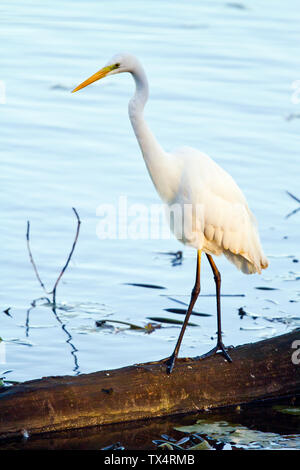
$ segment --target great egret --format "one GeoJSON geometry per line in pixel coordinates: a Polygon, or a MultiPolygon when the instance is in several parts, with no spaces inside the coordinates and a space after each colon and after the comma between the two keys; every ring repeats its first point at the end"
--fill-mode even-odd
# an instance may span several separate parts
{"type": "MultiPolygon", "coordinates": [[[[135,93],[129,103],[129,116],[149,173],[155,187],[162,200],[169,206],[176,204],[183,208],[189,206],[193,209],[185,216],[183,236],[179,238],[183,243],[197,249],[197,262],[196,279],[185,318],[174,352],[166,361],[167,373],[171,373],[178,355],[183,336],[194,305],[200,292],[200,276],[201,252],[205,252],[214,275],[216,287],[217,313],[217,346],[201,357],[206,357],[220,351],[230,363],[231,359],[222,341],[220,292],[221,276],[211,255],[223,254],[245,274],[259,273],[268,266],[268,261],[263,252],[260,242],[255,219],[250,210],[244,195],[231,176],[207,155],[187,146],[172,153],[165,152],[155,138],[144,119],[143,110],[148,98],[148,82],[144,69],[136,57],[130,54],[120,54],[113,57],[106,66],[79,85],[72,91],[75,92],[104,77],[125,72],[130,72],[135,81],[136,87],[135,93]]],[[[176,227],[172,226],[173,231],[178,235],[176,227]]]]}

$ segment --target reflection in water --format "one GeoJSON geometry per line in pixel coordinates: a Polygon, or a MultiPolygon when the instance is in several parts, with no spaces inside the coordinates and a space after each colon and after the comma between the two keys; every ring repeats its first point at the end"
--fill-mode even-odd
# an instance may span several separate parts
{"type": "Polygon", "coordinates": [[[30,312],[38,306],[38,301],[45,300],[50,307],[51,305],[51,309],[57,321],[61,326],[61,328],[67,337],[66,343],[70,346],[71,350],[70,352],[74,361],[74,366],[73,370],[76,374],[74,375],[79,375],[80,373],[78,359],[77,355],[78,349],[74,345],[72,336],[66,327],[66,324],[62,322],[58,315],[56,310],[57,306],[56,303],[52,303],[47,297],[40,297],[40,298],[33,300],[31,304],[31,307],[27,310],[25,326],[26,330],[26,337],[29,337],[29,333],[30,325],[29,326],[30,312]]]}
{"type": "Polygon", "coordinates": [[[299,402],[292,400],[282,400],[279,406],[272,402],[261,405],[241,406],[228,409],[213,410],[189,415],[184,415],[133,422],[115,424],[68,431],[59,431],[54,433],[28,437],[27,441],[1,442],[1,449],[54,450],[70,450],[74,449],[91,450],[111,450],[122,447],[126,450],[136,449],[143,450],[157,449],[157,444],[160,440],[175,442],[180,439],[183,447],[191,445],[185,438],[194,436],[178,430],[184,426],[194,426],[197,422],[202,425],[198,427],[196,436],[204,438],[215,450],[244,449],[258,448],[263,449],[299,449],[300,438],[299,431],[299,415],[285,414],[281,412],[283,408],[292,410],[299,406],[299,402]]]}
{"type": "Polygon", "coordinates": [[[175,267],[176,266],[182,265],[183,259],[183,252],[180,250],[179,250],[175,252],[159,252],[158,254],[162,255],[166,255],[171,256],[171,265],[175,267]]]}
{"type": "Polygon", "coordinates": [[[56,291],[59,283],[70,262],[78,240],[81,222],[78,213],[74,207],[72,209],[74,213],[77,220],[77,227],[75,237],[69,254],[67,260],[55,282],[53,287],[50,292],[47,291],[45,286],[40,276],[30,248],[30,223],[31,222],[27,221],[27,227],[26,238],[27,246],[29,257],[35,273],[37,279],[42,288],[47,295],[51,295],[52,293],[53,299],[53,304],[56,305],[56,291]]]}

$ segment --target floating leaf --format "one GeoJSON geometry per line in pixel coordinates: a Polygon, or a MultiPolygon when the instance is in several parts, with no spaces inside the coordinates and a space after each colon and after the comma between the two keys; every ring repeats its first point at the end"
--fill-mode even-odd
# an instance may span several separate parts
{"type": "Polygon", "coordinates": [[[173,450],[173,446],[170,443],[166,442],[164,443],[163,443],[159,445],[158,444],[158,448],[170,450],[173,450]]]}
{"type": "Polygon", "coordinates": [[[161,436],[164,440],[174,442],[175,444],[176,440],[177,439],[175,439],[171,436],[165,435],[167,434],[162,434],[161,436]]]}
{"type": "Polygon", "coordinates": [[[124,325],[129,327],[130,329],[135,330],[143,331],[148,334],[152,333],[156,329],[162,328],[160,324],[147,323],[145,326],[141,326],[130,323],[129,322],[121,321],[107,319],[103,319],[95,322],[97,328],[98,327],[99,328],[108,327],[108,326],[112,328],[112,326],[108,325],[105,324],[110,323],[114,323],[124,325]]]}
{"type": "Polygon", "coordinates": [[[146,332],[146,333],[150,334],[157,329],[161,328],[161,324],[157,324],[151,323],[150,322],[146,324],[144,328],[146,332]]]}
{"type": "Polygon", "coordinates": [[[180,440],[176,442],[177,445],[181,445],[184,444],[190,440],[190,437],[186,436],[180,439],[180,440]]]}
{"type": "Polygon", "coordinates": [[[221,421],[211,422],[203,420],[199,420],[195,424],[190,426],[176,427],[175,429],[183,432],[203,434],[225,443],[230,443],[244,445],[254,444],[263,447],[267,447],[272,444],[272,440],[279,439],[279,435],[272,433],[265,433],[260,431],[252,430],[238,424],[234,425],[225,421],[221,421]]]}
{"type": "Polygon", "coordinates": [[[98,320],[95,322],[97,327],[102,327],[107,323],[113,323],[125,325],[130,327],[130,329],[139,330],[144,330],[144,327],[139,326],[128,322],[123,321],[111,320],[105,319],[101,319],[103,320],[98,320]]]}
{"type": "MultiPolygon", "coordinates": [[[[187,311],[186,309],[174,308],[166,308],[165,311],[172,313],[179,314],[183,314],[185,315],[187,311]]],[[[192,311],[191,314],[192,315],[204,317],[208,317],[213,315],[207,313],[203,313],[192,311]]]]}
{"type": "Polygon", "coordinates": [[[276,439],[279,436],[274,433],[263,432],[249,429],[245,427],[238,427],[229,437],[228,443],[229,442],[236,444],[247,445],[253,443],[257,444],[263,447],[264,446],[268,447],[271,443],[271,441],[276,439]]]}
{"type": "Polygon", "coordinates": [[[147,288],[154,289],[166,289],[165,287],[157,285],[150,284],[134,283],[124,283],[125,285],[129,285],[131,286],[147,288]]]}
{"type": "Polygon", "coordinates": [[[205,440],[203,439],[200,443],[195,445],[188,448],[189,451],[194,450],[213,450],[213,447],[209,445],[209,443],[205,440]]]}
{"type": "Polygon", "coordinates": [[[257,331],[264,330],[268,328],[272,328],[271,327],[265,326],[251,326],[247,327],[240,327],[240,330],[243,331],[257,331]]]}
{"type": "Polygon", "coordinates": [[[235,427],[230,425],[225,421],[213,422],[211,423],[204,420],[199,420],[194,424],[185,426],[177,427],[173,428],[178,431],[189,433],[208,434],[206,435],[215,436],[217,433],[219,437],[235,431],[235,427]]]}
{"type": "Polygon", "coordinates": [[[255,289],[262,290],[271,291],[278,290],[280,289],[272,287],[264,286],[258,286],[256,287],[255,288],[255,289]]]}
{"type": "MultiPolygon", "coordinates": [[[[181,325],[183,324],[183,321],[173,319],[169,318],[159,317],[148,317],[149,320],[156,321],[162,323],[170,324],[181,325]]],[[[188,322],[188,325],[191,326],[199,326],[199,325],[192,323],[188,322]]]]}
{"type": "Polygon", "coordinates": [[[103,448],[100,449],[106,451],[111,450],[125,450],[125,449],[120,442],[117,442],[117,443],[109,445],[103,448]]]}
{"type": "Polygon", "coordinates": [[[171,442],[162,440],[153,440],[152,442],[160,448],[164,448],[163,447],[167,448],[171,450],[175,449],[178,450],[185,450],[184,448],[173,442],[173,439],[171,442]]]}

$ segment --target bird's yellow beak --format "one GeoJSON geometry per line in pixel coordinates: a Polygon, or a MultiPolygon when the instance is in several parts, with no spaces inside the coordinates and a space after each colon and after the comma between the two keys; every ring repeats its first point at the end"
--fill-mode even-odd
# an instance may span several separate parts
{"type": "Polygon", "coordinates": [[[73,93],[83,88],[100,79],[103,78],[110,72],[119,67],[116,65],[111,65],[103,68],[90,77],[75,88],[72,92],[73,93]]]}

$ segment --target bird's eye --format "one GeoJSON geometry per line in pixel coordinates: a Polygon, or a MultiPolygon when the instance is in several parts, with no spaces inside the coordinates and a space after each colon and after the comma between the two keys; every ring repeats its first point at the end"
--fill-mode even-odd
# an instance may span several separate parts
{"type": "Polygon", "coordinates": [[[118,69],[120,67],[120,63],[116,63],[115,65],[118,69]]]}

